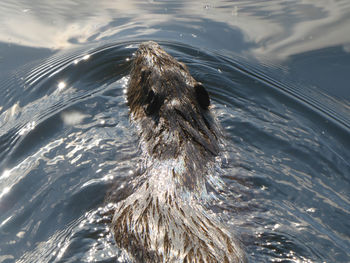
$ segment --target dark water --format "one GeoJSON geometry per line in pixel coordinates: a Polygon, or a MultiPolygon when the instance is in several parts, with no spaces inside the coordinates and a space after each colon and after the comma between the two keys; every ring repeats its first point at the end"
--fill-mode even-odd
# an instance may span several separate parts
{"type": "Polygon", "coordinates": [[[190,1],[111,1],[91,2],[67,0],[63,1],[1,1],[0,7],[0,262],[125,262],[128,258],[114,243],[109,227],[114,204],[105,201],[106,195],[111,188],[118,193],[129,186],[139,159],[138,139],[128,120],[128,110],[124,95],[133,53],[143,39],[157,40],[168,52],[187,65],[195,78],[203,83],[210,92],[214,107],[213,111],[225,132],[225,144],[220,172],[228,188],[216,206],[216,213],[243,242],[250,262],[350,262],[350,256],[350,53],[350,5],[348,1],[190,1]]]}

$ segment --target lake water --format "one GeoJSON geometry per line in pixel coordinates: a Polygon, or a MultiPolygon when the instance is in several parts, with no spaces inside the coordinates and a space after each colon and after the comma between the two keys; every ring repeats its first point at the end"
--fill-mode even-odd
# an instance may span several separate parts
{"type": "Polygon", "coordinates": [[[242,242],[250,262],[350,262],[350,2],[346,0],[258,1],[90,1],[74,0],[46,1],[2,0],[0,6],[0,262],[128,262],[127,256],[115,245],[109,227],[114,205],[124,196],[117,196],[114,203],[106,202],[107,193],[112,189],[117,194],[129,188],[140,154],[136,132],[130,124],[125,94],[133,54],[142,40],[155,40],[168,52],[188,66],[193,76],[208,88],[214,107],[213,112],[224,130],[225,144],[220,165],[220,175],[226,183],[227,189],[215,206],[215,213],[242,242]]]}

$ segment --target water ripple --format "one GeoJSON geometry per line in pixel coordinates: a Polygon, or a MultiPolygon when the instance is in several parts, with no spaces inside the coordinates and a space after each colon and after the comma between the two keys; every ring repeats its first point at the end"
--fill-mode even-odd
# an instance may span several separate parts
{"type": "MultiPolygon", "coordinates": [[[[1,261],[16,260],[20,262],[109,261],[130,262],[128,256],[115,246],[109,227],[114,205],[134,191],[140,174],[138,141],[134,128],[130,126],[124,92],[127,84],[132,55],[139,41],[130,41],[75,49],[65,53],[59,53],[41,62],[35,67],[18,69],[17,73],[22,75],[22,93],[10,93],[10,99],[1,107],[0,124],[0,205],[1,261]]],[[[219,186],[217,179],[206,184],[216,198],[206,204],[211,213],[229,224],[231,230],[241,237],[251,262],[295,261],[308,262],[339,262],[349,260],[350,182],[348,175],[350,170],[348,146],[349,116],[341,103],[291,81],[280,81],[264,73],[269,64],[253,66],[241,57],[230,57],[173,42],[161,42],[165,49],[181,61],[186,63],[195,77],[205,85],[211,95],[214,113],[224,130],[223,151],[214,175],[220,175],[226,186],[219,186]],[[324,247],[332,248],[325,253],[324,247]]]]}

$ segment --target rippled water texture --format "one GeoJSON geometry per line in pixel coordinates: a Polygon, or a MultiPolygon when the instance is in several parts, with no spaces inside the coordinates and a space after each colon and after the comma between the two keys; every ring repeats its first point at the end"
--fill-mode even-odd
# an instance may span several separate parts
{"type": "Polygon", "coordinates": [[[116,246],[109,228],[115,204],[135,191],[133,183],[140,155],[136,130],[130,125],[125,95],[133,53],[143,38],[157,40],[165,50],[187,65],[194,77],[205,85],[212,97],[213,112],[223,129],[225,144],[218,172],[228,186],[210,208],[243,243],[250,262],[350,262],[350,94],[349,90],[350,42],[348,31],[350,13],[348,1],[232,1],[103,1],[99,2],[61,1],[1,1],[0,6],[0,163],[0,262],[130,262],[128,255],[116,246]]]}

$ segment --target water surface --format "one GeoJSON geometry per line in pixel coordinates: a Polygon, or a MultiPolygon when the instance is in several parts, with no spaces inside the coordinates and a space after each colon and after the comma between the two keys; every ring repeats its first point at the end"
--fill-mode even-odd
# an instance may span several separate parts
{"type": "Polygon", "coordinates": [[[128,262],[128,256],[115,246],[109,226],[115,202],[132,192],[131,183],[139,157],[136,132],[129,122],[125,94],[133,53],[142,40],[156,40],[168,52],[187,65],[195,78],[206,86],[212,98],[213,112],[224,130],[225,146],[219,161],[220,174],[228,187],[215,205],[215,213],[242,242],[251,262],[350,262],[350,139],[350,99],[348,70],[350,66],[349,1],[231,1],[102,1],[98,3],[68,0],[64,1],[4,1],[0,3],[1,22],[0,35],[0,262],[128,262]],[[104,200],[111,189],[118,194],[112,203],[104,200]]]}

